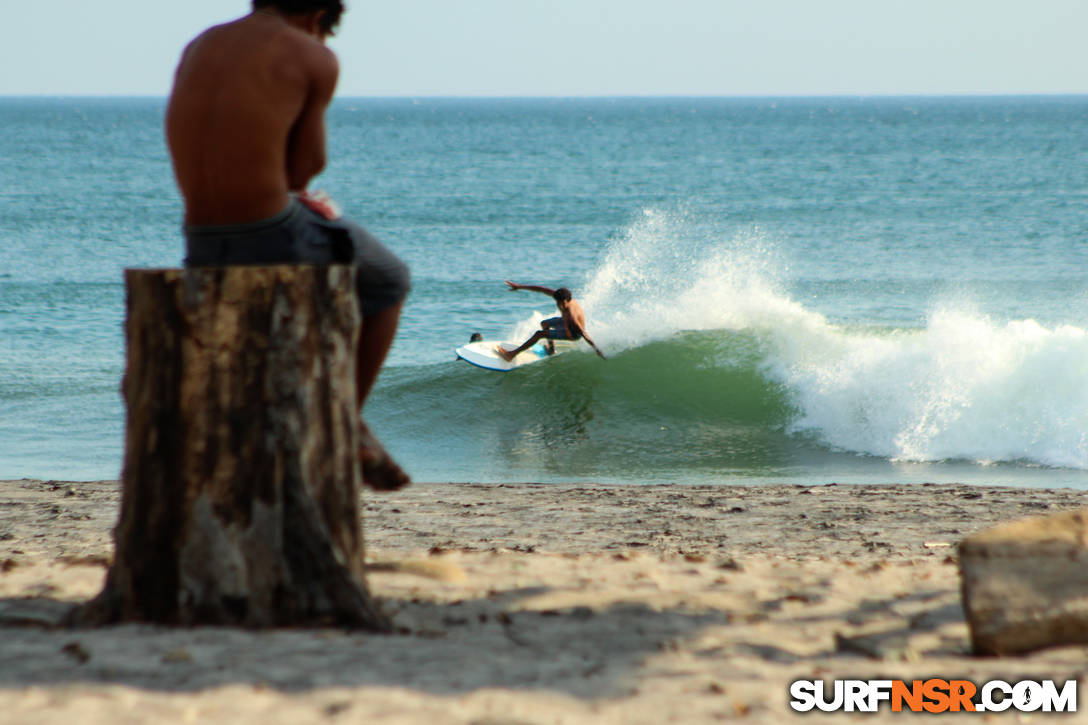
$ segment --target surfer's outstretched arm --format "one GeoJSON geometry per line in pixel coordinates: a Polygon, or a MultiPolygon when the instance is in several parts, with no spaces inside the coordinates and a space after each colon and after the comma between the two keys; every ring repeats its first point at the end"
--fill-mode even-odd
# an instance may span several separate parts
{"type": "Polygon", "coordinates": [[[587,341],[601,359],[607,359],[605,355],[589,337],[583,334],[583,338],[587,341]]]}
{"type": "Polygon", "coordinates": [[[507,284],[511,291],[526,290],[538,292],[551,296],[554,295],[555,290],[547,287],[535,285],[524,285],[515,283],[507,279],[505,282],[507,284]]]}
{"type": "Polygon", "coordinates": [[[575,321],[571,321],[570,325],[574,328],[575,336],[571,338],[576,340],[578,335],[583,339],[593,348],[597,355],[603,359],[607,359],[603,352],[598,347],[592,339],[586,333],[584,328],[575,321]]]}

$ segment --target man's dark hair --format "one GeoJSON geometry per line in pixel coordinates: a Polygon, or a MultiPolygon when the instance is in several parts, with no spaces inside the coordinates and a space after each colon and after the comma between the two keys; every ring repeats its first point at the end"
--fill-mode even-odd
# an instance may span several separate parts
{"type": "Polygon", "coordinates": [[[570,301],[572,298],[572,293],[568,288],[562,287],[557,289],[553,293],[553,297],[555,301],[570,301]]]}
{"type": "Polygon", "coordinates": [[[321,21],[321,31],[327,34],[331,35],[339,23],[344,9],[343,0],[252,0],[252,6],[253,10],[270,7],[275,9],[286,15],[297,15],[322,10],[326,11],[321,21]]]}

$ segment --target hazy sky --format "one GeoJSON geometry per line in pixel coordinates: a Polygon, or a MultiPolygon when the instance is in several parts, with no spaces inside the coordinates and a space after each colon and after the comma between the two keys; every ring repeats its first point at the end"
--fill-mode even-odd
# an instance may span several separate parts
{"type": "MultiPolygon", "coordinates": [[[[792,95],[1088,93],[1088,0],[561,0],[350,0],[339,36],[329,43],[341,57],[340,96],[518,95],[792,95]]],[[[180,49],[202,28],[247,13],[249,0],[0,0],[0,94],[166,95],[180,49]]]]}

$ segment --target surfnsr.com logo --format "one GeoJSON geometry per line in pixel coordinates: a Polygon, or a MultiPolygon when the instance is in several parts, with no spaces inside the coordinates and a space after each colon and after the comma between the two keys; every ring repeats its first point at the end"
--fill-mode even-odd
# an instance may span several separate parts
{"type": "Polygon", "coordinates": [[[829,684],[821,680],[797,680],[790,685],[790,707],[797,712],[819,711],[876,712],[885,704],[894,712],[1000,712],[1012,709],[1022,712],[1077,712],[1077,680],[1067,680],[1060,687],[1052,680],[1008,682],[1000,680],[992,680],[979,686],[968,680],[930,678],[925,680],[836,680],[829,684]]]}

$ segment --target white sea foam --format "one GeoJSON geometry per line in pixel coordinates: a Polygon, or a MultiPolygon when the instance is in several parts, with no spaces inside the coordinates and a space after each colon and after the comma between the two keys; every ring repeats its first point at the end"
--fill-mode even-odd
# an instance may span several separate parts
{"type": "Polygon", "coordinates": [[[843,449],[904,460],[922,461],[964,459],[982,462],[1021,461],[1088,470],[1088,332],[1072,325],[1048,329],[1029,319],[1000,323],[957,309],[935,309],[924,329],[885,336],[846,333],[828,325],[824,351],[810,350],[800,357],[784,353],[771,366],[792,391],[801,414],[792,429],[812,431],[827,443],[843,449]]]}
{"type": "Polygon", "coordinates": [[[996,321],[964,302],[923,301],[930,309],[924,328],[890,331],[859,325],[840,327],[783,293],[789,269],[781,255],[756,232],[724,239],[718,230],[697,224],[683,214],[647,211],[612,246],[582,295],[598,340],[613,350],[635,347],[686,330],[745,330],[758,336],[765,352],[764,375],[787,388],[798,411],[789,431],[813,435],[827,445],[847,451],[909,461],[970,460],[983,463],[1011,461],[1088,470],[1088,331],[1076,324],[1046,326],[1029,319],[996,321]]]}
{"type": "Polygon", "coordinates": [[[612,347],[627,348],[668,337],[682,330],[763,328],[776,325],[780,320],[797,318],[818,322],[820,317],[805,310],[780,291],[787,267],[776,249],[756,230],[723,241],[721,230],[714,225],[699,223],[686,213],[646,210],[611,247],[587,286],[583,298],[587,313],[605,341],[612,347]]]}

